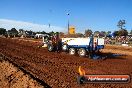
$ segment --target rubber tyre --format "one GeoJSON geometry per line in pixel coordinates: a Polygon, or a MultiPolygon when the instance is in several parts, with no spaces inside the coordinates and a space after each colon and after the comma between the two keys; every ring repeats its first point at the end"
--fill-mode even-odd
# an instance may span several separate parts
{"type": "Polygon", "coordinates": [[[76,54],[76,50],[74,48],[70,48],[69,51],[70,56],[71,55],[75,55],[76,54]]]}
{"type": "Polygon", "coordinates": [[[48,44],[48,51],[52,52],[53,50],[54,52],[54,46],[52,44],[48,44]]]}
{"type": "Polygon", "coordinates": [[[67,47],[68,49],[67,45],[63,45],[62,48],[63,51],[67,51],[67,47]]]}
{"type": "Polygon", "coordinates": [[[85,57],[86,55],[86,50],[84,48],[80,48],[78,51],[79,56],[81,57],[85,57]]]}

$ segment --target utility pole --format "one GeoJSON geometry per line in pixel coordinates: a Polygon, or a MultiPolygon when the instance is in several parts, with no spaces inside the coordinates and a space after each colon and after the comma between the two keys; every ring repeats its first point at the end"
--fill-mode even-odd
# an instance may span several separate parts
{"type": "Polygon", "coordinates": [[[69,13],[67,13],[68,17],[68,22],[67,27],[68,25],[68,35],[69,33],[69,13]]]}
{"type": "Polygon", "coordinates": [[[51,27],[51,19],[52,15],[51,17],[52,13],[52,9],[49,9],[49,17],[50,15],[49,20],[49,24],[48,25],[50,29],[51,27]]]}

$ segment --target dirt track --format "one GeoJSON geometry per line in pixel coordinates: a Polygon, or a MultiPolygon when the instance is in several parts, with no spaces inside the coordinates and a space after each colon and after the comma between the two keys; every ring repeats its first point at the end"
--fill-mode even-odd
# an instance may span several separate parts
{"type": "MultiPolygon", "coordinates": [[[[128,84],[85,84],[81,85],[77,84],[77,82],[76,78],[79,74],[78,73],[78,67],[81,66],[85,69],[87,74],[128,74],[132,76],[132,56],[129,55],[112,58],[108,58],[104,60],[93,60],[76,56],[70,56],[67,54],[63,52],[59,53],[54,52],[50,53],[46,50],[48,49],[40,48],[38,48],[39,43],[31,42],[15,39],[10,39],[0,38],[0,52],[9,57],[10,57],[10,61],[12,61],[17,64],[21,66],[32,73],[35,77],[37,77],[45,82],[50,86],[54,88],[95,88],[112,88],[110,87],[116,88],[120,88],[124,87],[128,88],[132,88],[132,82],[131,82],[128,84]]],[[[113,46],[106,46],[106,50],[108,47],[108,49],[112,48],[114,50],[113,46]]],[[[124,50],[126,49],[116,47],[116,50],[124,50]]],[[[129,52],[132,52],[132,49],[129,49],[129,52]]]]}
{"type": "Polygon", "coordinates": [[[29,74],[24,73],[22,70],[16,67],[11,63],[9,63],[9,62],[5,60],[6,59],[0,56],[0,88],[45,88],[44,86],[39,84],[40,83],[35,80],[30,76],[29,75],[29,74]]]}

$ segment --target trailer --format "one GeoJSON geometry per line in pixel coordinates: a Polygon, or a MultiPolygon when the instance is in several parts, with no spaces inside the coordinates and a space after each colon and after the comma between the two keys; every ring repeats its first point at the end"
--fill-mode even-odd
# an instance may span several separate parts
{"type": "Polygon", "coordinates": [[[90,58],[95,59],[97,59],[101,57],[97,55],[99,52],[99,50],[104,48],[104,39],[102,38],[94,38],[92,35],[91,37],[85,38],[62,38],[62,50],[65,51],[69,52],[70,55],[74,55],[77,54],[82,57],[85,57],[86,55],[90,58]]]}
{"type": "Polygon", "coordinates": [[[73,55],[77,54],[81,57],[89,56],[87,57],[94,59],[98,59],[102,57],[98,55],[99,51],[104,48],[104,39],[102,38],[94,38],[93,35],[91,37],[83,38],[62,38],[58,41],[53,43],[53,42],[54,41],[50,40],[47,45],[48,49],[48,51],[53,52],[51,51],[56,51],[60,50],[58,51],[63,51],[67,52],[71,55],[73,55]]]}

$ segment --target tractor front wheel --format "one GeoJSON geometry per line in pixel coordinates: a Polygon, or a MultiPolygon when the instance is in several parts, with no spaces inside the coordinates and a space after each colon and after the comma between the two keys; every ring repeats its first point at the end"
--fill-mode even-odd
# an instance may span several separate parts
{"type": "Polygon", "coordinates": [[[70,48],[69,51],[70,56],[71,55],[75,55],[76,54],[76,50],[74,48],[70,48]]]}
{"type": "Polygon", "coordinates": [[[79,56],[81,57],[85,57],[86,55],[86,50],[84,48],[80,48],[78,51],[79,56]]]}

